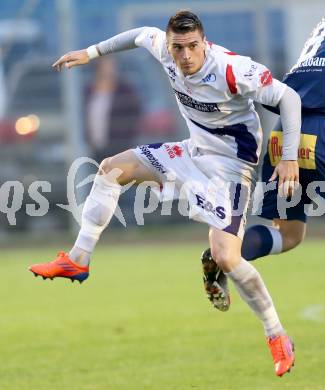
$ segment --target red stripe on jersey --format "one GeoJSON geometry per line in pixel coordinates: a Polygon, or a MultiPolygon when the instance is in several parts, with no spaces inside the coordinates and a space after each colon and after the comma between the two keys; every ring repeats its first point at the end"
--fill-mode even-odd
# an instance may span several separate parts
{"type": "Polygon", "coordinates": [[[228,64],[226,70],[226,79],[229,89],[232,94],[236,94],[237,93],[236,80],[235,76],[233,72],[232,66],[228,64]]]}
{"type": "Polygon", "coordinates": [[[237,55],[237,53],[229,51],[230,52],[225,52],[225,54],[232,55],[237,55]]]}

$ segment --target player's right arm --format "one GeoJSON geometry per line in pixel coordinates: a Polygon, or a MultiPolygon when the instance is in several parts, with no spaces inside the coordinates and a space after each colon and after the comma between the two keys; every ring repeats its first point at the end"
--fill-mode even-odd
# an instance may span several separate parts
{"type": "Polygon", "coordinates": [[[95,45],[90,46],[86,49],[69,52],[59,58],[52,66],[59,70],[60,70],[64,67],[69,69],[73,67],[86,64],[91,60],[100,56],[120,51],[129,50],[142,46],[146,48],[158,59],[160,59],[162,43],[165,37],[165,33],[157,28],[151,27],[142,27],[130,30],[129,30],[110,38],[95,45]]]}

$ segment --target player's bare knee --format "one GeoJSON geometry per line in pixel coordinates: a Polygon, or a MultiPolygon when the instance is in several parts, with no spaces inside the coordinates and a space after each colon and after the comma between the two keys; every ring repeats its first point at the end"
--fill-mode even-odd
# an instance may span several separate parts
{"type": "Polygon", "coordinates": [[[223,271],[228,272],[229,268],[231,265],[234,257],[231,249],[227,247],[220,245],[221,246],[217,245],[211,248],[211,253],[212,257],[216,263],[223,271]]]}

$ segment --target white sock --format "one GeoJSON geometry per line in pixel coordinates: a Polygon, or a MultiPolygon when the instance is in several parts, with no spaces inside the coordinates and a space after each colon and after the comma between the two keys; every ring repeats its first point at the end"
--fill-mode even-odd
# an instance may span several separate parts
{"type": "Polygon", "coordinates": [[[270,226],[266,226],[270,232],[271,235],[273,240],[273,244],[269,254],[277,254],[282,252],[283,246],[283,240],[282,235],[278,229],[270,226]]]}
{"type": "Polygon", "coordinates": [[[108,224],[114,214],[121,191],[121,186],[116,183],[109,182],[105,176],[101,175],[97,175],[95,179],[90,193],[86,200],[82,213],[82,217],[81,228],[74,246],[70,252],[70,256],[72,260],[84,263],[89,263],[90,256],[94,249],[101,234],[108,224]]]}
{"type": "Polygon", "coordinates": [[[234,270],[226,274],[233,282],[241,297],[251,308],[262,322],[264,327],[265,333],[267,336],[271,336],[285,333],[277,314],[271,297],[267,290],[265,285],[258,271],[248,262],[243,259],[241,259],[240,263],[236,266],[234,270]]]}

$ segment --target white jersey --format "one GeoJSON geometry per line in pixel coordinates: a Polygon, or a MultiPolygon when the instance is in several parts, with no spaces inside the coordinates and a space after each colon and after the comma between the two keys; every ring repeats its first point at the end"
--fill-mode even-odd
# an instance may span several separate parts
{"type": "Polygon", "coordinates": [[[262,133],[258,116],[253,105],[253,101],[273,106],[277,105],[285,90],[286,86],[278,80],[273,79],[270,71],[264,66],[253,61],[248,57],[237,55],[220,46],[211,43],[207,43],[205,62],[200,70],[192,75],[184,76],[168,52],[166,42],[166,33],[157,28],[151,27],[145,27],[135,40],[135,44],[146,48],[162,65],[170,80],[180,110],[187,123],[190,133],[190,138],[194,147],[205,150],[215,152],[221,155],[241,160],[242,164],[257,165],[262,143],[262,133]]]}

